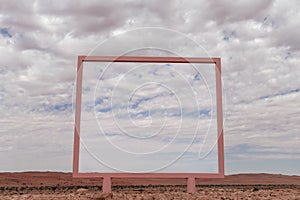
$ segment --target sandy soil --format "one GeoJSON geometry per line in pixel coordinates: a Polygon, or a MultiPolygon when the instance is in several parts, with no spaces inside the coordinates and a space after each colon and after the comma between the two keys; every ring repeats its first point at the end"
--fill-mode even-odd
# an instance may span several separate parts
{"type": "Polygon", "coordinates": [[[226,176],[224,179],[197,179],[197,191],[193,194],[186,193],[185,179],[166,179],[162,180],[158,179],[113,179],[113,192],[109,194],[103,194],[101,191],[101,180],[97,179],[72,179],[71,173],[47,172],[25,172],[21,173],[0,173],[0,199],[65,199],[96,199],[100,200],[109,199],[178,199],[300,199],[300,176],[275,175],[269,174],[243,174],[226,176]]]}
{"type": "Polygon", "coordinates": [[[6,200],[17,199],[59,199],[63,200],[68,199],[92,199],[96,200],[115,199],[138,199],[142,200],[167,199],[222,199],[290,199],[300,199],[300,186],[258,186],[197,186],[197,192],[193,194],[187,194],[184,186],[143,186],[145,187],[137,186],[125,187],[118,186],[113,188],[113,192],[108,194],[103,194],[100,187],[96,187],[90,186],[82,188],[72,187],[44,187],[46,186],[38,187],[28,187],[8,189],[0,191],[0,199],[6,200]]]}

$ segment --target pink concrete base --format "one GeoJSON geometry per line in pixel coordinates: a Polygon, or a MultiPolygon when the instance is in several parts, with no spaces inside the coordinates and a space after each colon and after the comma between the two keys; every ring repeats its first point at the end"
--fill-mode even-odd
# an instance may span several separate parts
{"type": "Polygon", "coordinates": [[[103,180],[102,189],[103,193],[111,193],[111,177],[104,177],[103,180]]]}
{"type": "MultiPolygon", "coordinates": [[[[102,189],[103,193],[110,193],[112,192],[111,185],[112,187],[111,177],[104,177],[103,180],[102,189]]],[[[191,177],[187,178],[187,192],[190,193],[195,193],[196,189],[195,179],[194,177],[191,177]]]]}
{"type": "Polygon", "coordinates": [[[159,178],[168,179],[177,178],[175,179],[181,178],[187,180],[187,191],[188,193],[192,193],[196,192],[196,178],[224,178],[224,175],[219,173],[166,173],[86,173],[80,172],[82,173],[73,173],[73,178],[99,178],[103,179],[102,189],[103,193],[111,193],[112,191],[111,186],[112,188],[112,178],[145,178],[143,179],[152,178],[159,178]]]}
{"type": "Polygon", "coordinates": [[[194,193],[196,191],[195,178],[193,177],[189,177],[187,180],[187,192],[190,193],[194,193]]]}
{"type": "MultiPolygon", "coordinates": [[[[104,177],[103,180],[102,189],[103,193],[110,193],[112,192],[111,185],[112,187],[111,177],[104,177]]],[[[187,192],[193,194],[191,193],[195,193],[196,189],[195,177],[194,179],[194,177],[191,177],[187,178],[187,192]]]]}

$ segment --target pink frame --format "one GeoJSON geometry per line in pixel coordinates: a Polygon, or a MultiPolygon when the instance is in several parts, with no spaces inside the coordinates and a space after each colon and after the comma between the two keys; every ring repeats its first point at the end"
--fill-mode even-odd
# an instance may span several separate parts
{"type": "Polygon", "coordinates": [[[224,150],[223,127],[222,97],[221,63],[221,59],[217,58],[179,57],[147,57],[125,56],[116,57],[112,56],[78,56],[76,87],[76,107],[75,116],[74,139],[73,166],[73,178],[103,178],[102,188],[103,192],[111,192],[111,178],[187,178],[187,192],[191,193],[195,193],[195,178],[224,178],[224,150]],[[218,139],[218,173],[115,173],[79,172],[79,160],[80,138],[80,129],[81,109],[82,87],[83,62],[132,62],[155,63],[206,63],[215,64],[216,84],[216,95],[217,117],[218,139]]]}

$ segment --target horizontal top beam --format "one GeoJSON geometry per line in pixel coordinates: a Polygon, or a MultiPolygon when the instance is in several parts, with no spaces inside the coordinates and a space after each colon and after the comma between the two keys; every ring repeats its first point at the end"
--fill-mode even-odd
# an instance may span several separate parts
{"type": "Polygon", "coordinates": [[[83,62],[132,62],[153,63],[216,63],[220,61],[220,58],[212,58],[184,57],[156,57],[136,56],[118,56],[120,57],[114,56],[79,56],[79,59],[83,62]]]}

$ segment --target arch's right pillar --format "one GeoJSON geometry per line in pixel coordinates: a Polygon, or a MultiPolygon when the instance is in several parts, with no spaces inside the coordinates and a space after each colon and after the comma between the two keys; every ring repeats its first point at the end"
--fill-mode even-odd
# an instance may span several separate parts
{"type": "Polygon", "coordinates": [[[217,112],[217,118],[218,138],[218,167],[219,165],[218,174],[222,177],[224,177],[225,170],[224,169],[224,145],[223,126],[223,117],[222,98],[222,87],[221,68],[221,59],[216,57],[215,62],[216,84],[216,96],[217,102],[216,100],[217,112]]]}

